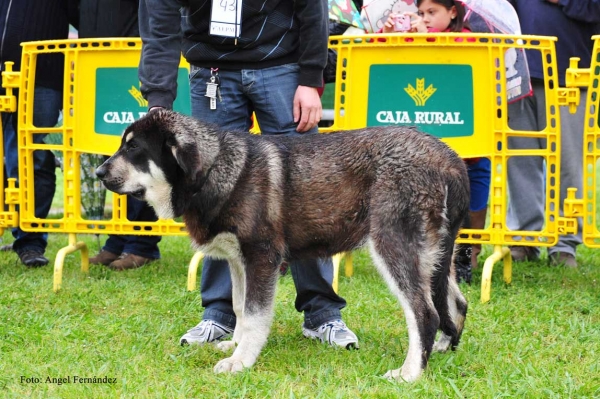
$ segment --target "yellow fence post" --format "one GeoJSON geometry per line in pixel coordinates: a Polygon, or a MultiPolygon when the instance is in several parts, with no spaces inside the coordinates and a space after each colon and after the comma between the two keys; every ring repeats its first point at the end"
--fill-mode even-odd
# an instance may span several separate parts
{"type": "Polygon", "coordinates": [[[58,292],[61,288],[62,284],[62,275],[65,258],[67,254],[80,250],[82,263],[81,268],[82,272],[87,273],[89,270],[89,256],[87,246],[83,241],[77,242],[75,234],[71,233],[68,236],[69,246],[60,249],[57,253],[55,260],[54,267],[53,288],[54,292],[58,292]]]}
{"type": "MultiPolygon", "coordinates": [[[[18,225],[18,215],[16,211],[16,207],[19,199],[14,197],[15,191],[15,179],[8,179],[8,187],[4,187],[4,168],[0,168],[0,207],[3,207],[0,211],[0,235],[4,233],[4,228],[15,227],[18,225]],[[8,210],[3,209],[6,203],[8,206],[8,210]]],[[[5,88],[5,95],[0,96],[0,112],[16,112],[16,97],[12,91],[20,87],[20,73],[12,70],[14,62],[5,62],[5,70],[1,73],[2,77],[2,87],[5,88]]],[[[4,160],[4,140],[2,127],[0,124],[0,159],[4,160]]]]}
{"type": "MultiPolygon", "coordinates": [[[[565,78],[567,90],[579,92],[579,88],[587,88],[586,106],[584,119],[583,144],[583,191],[581,200],[575,197],[576,192],[575,188],[569,188],[567,197],[564,204],[565,224],[567,230],[572,234],[577,231],[577,218],[581,217],[583,222],[582,231],[582,238],[584,245],[593,248],[600,248],[600,231],[597,224],[598,220],[596,215],[598,211],[597,174],[598,161],[600,157],[600,130],[598,114],[600,103],[600,35],[592,37],[594,44],[589,68],[579,68],[578,63],[579,59],[575,57],[571,58],[569,67],[566,72],[565,78]]],[[[573,113],[578,102],[570,102],[569,106],[573,113]]]]}

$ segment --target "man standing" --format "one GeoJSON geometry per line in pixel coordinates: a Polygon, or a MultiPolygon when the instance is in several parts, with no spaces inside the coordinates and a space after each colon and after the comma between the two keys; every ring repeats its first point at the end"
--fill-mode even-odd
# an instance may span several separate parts
{"type": "MultiPolygon", "coordinates": [[[[67,39],[69,30],[69,23],[77,24],[77,2],[73,0],[0,0],[0,63],[3,71],[8,60],[14,62],[13,70],[20,71],[22,51],[21,43],[31,41],[67,39]]],[[[37,60],[34,93],[33,124],[37,127],[56,127],[63,102],[64,55],[59,53],[38,55],[37,60]]],[[[55,169],[56,165],[54,156],[50,150],[36,150],[34,154],[34,179],[35,217],[47,218],[52,202],[56,185],[55,169]]],[[[24,265],[28,267],[37,267],[46,265],[50,262],[44,255],[47,244],[47,233],[25,232],[16,227],[12,232],[15,240],[11,246],[2,249],[15,251],[24,265]]],[[[2,126],[4,134],[4,163],[6,178],[18,178],[17,123],[18,119],[16,113],[2,113],[2,126]]],[[[42,143],[46,134],[35,134],[33,139],[34,143],[42,143]]]]}
{"type": "MultiPolygon", "coordinates": [[[[555,36],[559,39],[556,46],[559,85],[565,86],[565,73],[571,57],[580,57],[580,68],[589,68],[593,46],[592,35],[600,33],[600,0],[547,0],[541,1],[511,0],[519,17],[523,34],[555,36]]],[[[539,157],[529,157],[517,156],[508,160],[508,171],[509,203],[507,225],[512,230],[540,231],[544,222],[544,204],[545,194],[544,161],[539,157]]],[[[570,114],[567,107],[560,107],[561,130],[560,212],[562,216],[567,187],[576,187],[580,198],[582,194],[583,164],[583,127],[586,102],[586,89],[581,89],[581,102],[575,114],[570,114]]],[[[539,131],[545,128],[546,119],[543,64],[539,51],[531,50],[527,55],[532,82],[533,96],[509,105],[509,126],[515,130],[539,131]]],[[[568,267],[576,267],[576,248],[581,242],[581,223],[579,223],[579,232],[575,235],[560,236],[557,245],[548,249],[549,261],[554,265],[564,265],[568,267]]],[[[536,149],[545,148],[546,144],[545,139],[533,138],[513,138],[509,139],[509,147],[517,149],[536,149]]],[[[515,261],[530,261],[538,259],[540,250],[536,247],[515,246],[510,249],[515,261]]]]}
{"type": "MultiPolygon", "coordinates": [[[[158,107],[171,108],[176,95],[176,78],[181,52],[190,64],[190,83],[192,116],[228,129],[248,131],[251,125],[251,116],[254,111],[263,134],[316,134],[322,110],[317,88],[323,85],[323,71],[327,60],[328,9],[326,0],[245,0],[213,1],[141,0],[139,19],[143,46],[139,72],[142,92],[151,110],[158,107]]],[[[346,348],[359,346],[356,336],[342,321],[340,310],[347,304],[331,287],[333,276],[331,260],[312,260],[291,263],[291,269],[297,291],[296,310],[304,312],[303,335],[346,348]]],[[[181,343],[206,343],[222,339],[232,333],[236,322],[231,301],[231,282],[226,262],[206,258],[202,272],[201,289],[202,303],[205,308],[203,320],[181,338],[181,343]]]]}

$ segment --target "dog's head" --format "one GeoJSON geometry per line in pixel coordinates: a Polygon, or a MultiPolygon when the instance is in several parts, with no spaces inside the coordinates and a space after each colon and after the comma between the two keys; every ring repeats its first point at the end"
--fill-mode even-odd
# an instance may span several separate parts
{"type": "Polygon", "coordinates": [[[218,151],[218,138],[210,127],[192,118],[167,110],[157,110],[149,113],[129,126],[123,134],[120,146],[116,153],[97,168],[96,174],[108,189],[119,194],[127,194],[152,205],[158,216],[166,219],[179,216],[183,213],[187,196],[200,186],[218,151]]]}

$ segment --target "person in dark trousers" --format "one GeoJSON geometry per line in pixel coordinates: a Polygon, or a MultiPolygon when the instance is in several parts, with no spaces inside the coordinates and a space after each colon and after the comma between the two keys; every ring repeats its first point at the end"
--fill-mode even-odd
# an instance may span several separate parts
{"type": "MultiPolygon", "coordinates": [[[[66,39],[69,32],[69,24],[77,25],[77,0],[0,0],[0,63],[3,72],[7,61],[14,62],[13,71],[20,71],[22,52],[21,42],[66,39]]],[[[38,54],[34,87],[33,124],[37,127],[54,127],[58,122],[63,103],[63,90],[64,58],[63,54],[38,54]]],[[[35,150],[34,155],[34,181],[35,217],[46,218],[49,213],[56,187],[55,158],[50,150],[35,150]]],[[[37,267],[47,265],[50,261],[44,256],[47,245],[47,233],[25,232],[18,227],[11,231],[15,239],[12,245],[6,246],[2,250],[12,250],[17,253],[22,263],[28,267],[37,267]]],[[[16,113],[2,112],[2,123],[4,142],[4,159],[5,177],[18,179],[19,165],[17,147],[18,117],[16,113]]],[[[35,134],[33,139],[34,143],[42,143],[46,134],[35,134]]],[[[3,96],[5,89],[0,89],[3,96]]]]}
{"type": "MultiPolygon", "coordinates": [[[[554,36],[558,38],[556,48],[559,85],[565,86],[565,73],[571,57],[580,57],[579,68],[589,68],[593,46],[592,36],[600,33],[600,0],[510,0],[518,14],[523,34],[554,36]]],[[[545,170],[543,158],[516,156],[509,159],[507,172],[509,193],[507,226],[513,230],[540,231],[544,223],[545,189],[545,170]]],[[[560,209],[561,216],[568,186],[577,188],[577,194],[581,199],[583,178],[583,130],[587,91],[582,87],[580,104],[575,114],[571,114],[567,107],[560,107],[561,138],[560,209]]],[[[527,58],[532,81],[533,95],[508,105],[509,126],[514,130],[539,131],[545,128],[546,120],[544,75],[540,51],[527,50],[527,58]]],[[[561,235],[556,245],[548,249],[549,260],[552,265],[577,266],[576,249],[582,242],[580,220],[578,233],[574,235],[561,235]]],[[[540,248],[532,246],[515,246],[510,249],[514,261],[533,261],[539,258],[540,248]]],[[[511,137],[508,142],[511,149],[539,149],[547,147],[544,139],[511,137]]]]}
{"type": "MultiPolygon", "coordinates": [[[[148,101],[150,112],[156,108],[172,108],[176,93],[176,75],[182,52],[190,65],[190,84],[192,117],[232,130],[248,131],[254,111],[263,135],[282,134],[288,135],[315,134],[323,110],[317,89],[323,85],[323,71],[327,61],[328,11],[327,0],[247,0],[236,2],[242,8],[240,30],[227,37],[228,27],[219,23],[219,17],[211,21],[211,2],[196,0],[181,2],[177,0],[143,0],[140,4],[140,31],[143,43],[139,72],[142,93],[148,101]],[[218,96],[212,99],[206,85],[213,80],[218,83],[218,96]]],[[[347,303],[332,290],[333,269],[331,259],[313,259],[300,262],[291,262],[290,267],[297,291],[296,310],[304,312],[303,335],[332,345],[347,348],[358,347],[358,339],[341,319],[341,310],[347,303]]],[[[231,335],[236,323],[231,297],[232,293],[231,279],[227,262],[206,258],[202,270],[201,290],[202,302],[205,309],[202,321],[181,337],[181,344],[202,344],[219,340],[231,335]]],[[[233,19],[234,7],[221,10],[233,19]]]]}
{"type": "MultiPolygon", "coordinates": [[[[138,0],[80,0],[80,9],[79,38],[107,37],[139,37],[138,16],[138,0]]],[[[128,235],[110,235],[100,253],[90,259],[91,264],[103,264],[114,270],[126,270],[140,267],[160,257],[160,251],[158,245],[162,236],[128,235]]],[[[156,221],[157,217],[153,209],[146,203],[127,195],[127,218],[131,221],[156,221]]]]}

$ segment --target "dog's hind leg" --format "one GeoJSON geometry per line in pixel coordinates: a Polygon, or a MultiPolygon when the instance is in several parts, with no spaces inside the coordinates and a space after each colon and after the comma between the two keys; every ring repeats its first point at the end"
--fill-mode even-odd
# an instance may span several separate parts
{"type": "Polygon", "coordinates": [[[467,301],[460,290],[458,284],[454,278],[450,275],[448,285],[448,299],[450,314],[456,327],[456,333],[452,338],[450,344],[453,351],[459,343],[463,331],[467,313],[468,305],[467,301]]]}
{"type": "Polygon", "coordinates": [[[436,253],[420,254],[425,249],[419,239],[420,234],[416,233],[414,237],[410,237],[403,232],[396,229],[392,232],[382,232],[368,241],[371,255],[378,270],[383,277],[391,291],[398,299],[404,311],[408,329],[409,341],[408,353],[404,363],[400,369],[391,370],[384,374],[387,378],[412,382],[419,378],[428,361],[439,324],[439,317],[432,301],[430,290],[430,280],[436,253]]]}
{"type": "Polygon", "coordinates": [[[441,248],[442,254],[432,277],[431,284],[432,299],[440,318],[440,327],[441,333],[438,339],[433,346],[433,350],[439,352],[445,352],[450,346],[452,340],[457,334],[457,330],[453,316],[456,312],[456,305],[449,292],[450,288],[448,283],[454,278],[450,276],[450,266],[453,259],[454,238],[450,234],[445,234],[441,248]]]}
{"type": "MultiPolygon", "coordinates": [[[[239,304],[234,303],[234,308],[237,306],[241,307],[241,314],[236,313],[236,327],[234,331],[234,342],[238,344],[231,357],[219,361],[213,370],[218,373],[225,372],[238,372],[253,365],[256,361],[267,339],[273,318],[275,292],[278,273],[278,257],[271,253],[254,249],[252,250],[244,251],[244,262],[240,262],[241,271],[232,272],[232,283],[234,292],[239,289],[235,285],[242,283],[234,276],[236,272],[238,277],[244,276],[245,289],[239,291],[243,296],[243,305],[240,298],[239,304]]],[[[231,262],[229,266],[234,267],[237,262],[231,262]]]]}
{"type": "MultiPolygon", "coordinates": [[[[459,342],[463,329],[467,311],[467,302],[460,290],[454,274],[450,272],[451,268],[451,264],[455,261],[453,256],[455,239],[463,218],[460,211],[456,209],[451,209],[448,217],[454,221],[449,227],[443,239],[442,254],[439,265],[434,274],[432,281],[432,290],[434,303],[440,316],[440,328],[441,332],[440,336],[434,345],[433,350],[439,352],[446,352],[450,347],[453,351],[459,342]]],[[[465,208],[462,213],[468,215],[465,208]]]]}

